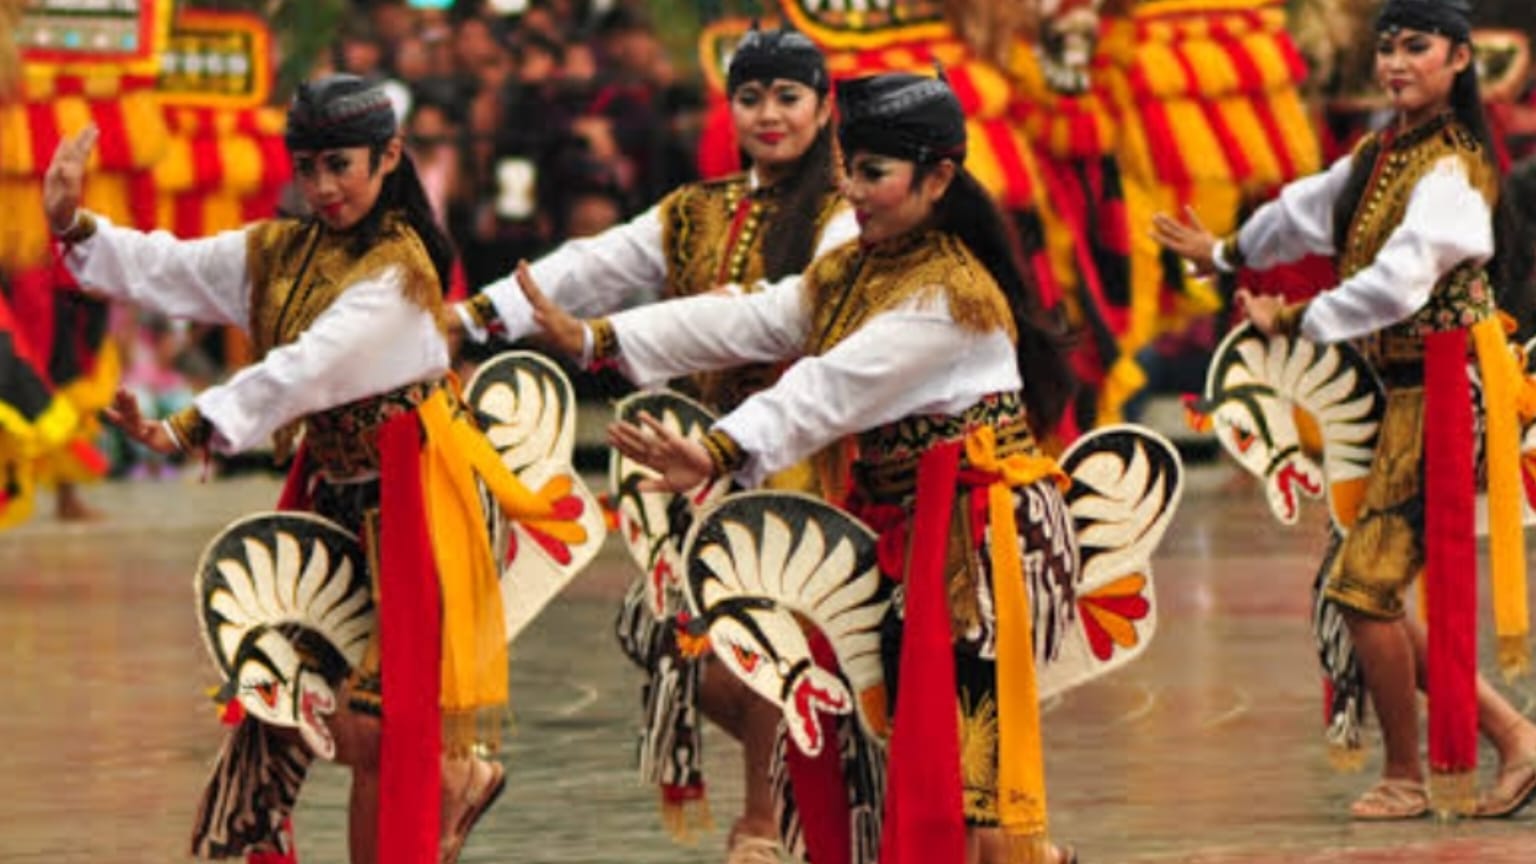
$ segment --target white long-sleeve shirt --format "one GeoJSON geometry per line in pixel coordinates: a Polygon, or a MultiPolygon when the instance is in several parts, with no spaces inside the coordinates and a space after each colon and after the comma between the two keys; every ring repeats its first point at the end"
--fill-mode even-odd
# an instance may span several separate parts
{"type": "MultiPolygon", "coordinates": [[[[1413,187],[1403,221],[1394,229],[1372,263],[1310,301],[1300,323],[1301,334],[1312,341],[1327,343],[1357,338],[1406,320],[1427,303],[1437,283],[1462,262],[1486,263],[1494,252],[1490,205],[1468,179],[1465,167],[1458,157],[1448,156],[1438,161],[1413,187]]],[[[1324,172],[1287,185],[1278,198],[1256,211],[1240,230],[1238,243],[1248,267],[1262,269],[1291,262],[1308,255],[1336,255],[1334,207],[1351,171],[1352,157],[1345,156],[1324,172]]]]}
{"type": "MultiPolygon", "coordinates": [[[[558,306],[577,317],[594,317],[659,299],[666,280],[667,266],[659,204],[629,222],[592,237],[572,240],[530,265],[530,275],[543,292],[558,306]]],[[[536,332],[531,308],[512,273],[483,287],[482,291],[491,301],[510,341],[516,341],[536,332]]],[[[841,206],[822,228],[813,258],[857,237],[859,229],[851,209],[841,206]]]]}
{"type": "Polygon", "coordinates": [[[730,435],[748,456],[736,479],[748,486],[758,486],[765,477],[791,467],[843,437],[916,414],[959,414],[991,393],[1017,391],[1021,386],[1014,345],[1003,329],[980,334],[954,322],[943,293],[911,301],[876,315],[821,356],[803,356],[813,314],[799,278],[790,278],[745,296],[700,295],[651,305],[612,315],[621,369],[639,385],[653,386],[682,375],[752,363],[798,359],[773,386],[750,397],[715,426],[730,435]]]}
{"type": "MultiPolygon", "coordinates": [[[[264,358],[196,396],[196,407],[215,429],[212,446],[222,452],[236,452],[265,444],[275,430],[308,414],[445,374],[449,367],[448,349],[432,314],[403,295],[404,279],[398,267],[390,267],[350,284],[296,341],[271,349],[264,358]]],[[[82,287],[171,317],[249,329],[251,286],[248,273],[246,232],[240,229],[197,240],[180,240],[164,232],[145,233],[115,226],[97,216],[98,231],[69,250],[64,260],[82,287]]]]}

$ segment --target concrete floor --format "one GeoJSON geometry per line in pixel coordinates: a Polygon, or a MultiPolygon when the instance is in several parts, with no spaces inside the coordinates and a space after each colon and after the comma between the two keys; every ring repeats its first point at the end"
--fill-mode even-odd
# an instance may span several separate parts
{"type": "MultiPolygon", "coordinates": [[[[1322,545],[1321,507],[1290,531],[1271,523],[1256,490],[1230,488],[1227,469],[1195,470],[1185,504],[1157,562],[1161,628],[1146,657],[1127,670],[1047,705],[1046,743],[1054,835],[1076,844],[1085,863],[1198,862],[1209,864],[1292,862],[1536,862],[1536,810],[1503,822],[1359,824],[1347,820],[1344,808],[1371,778],[1332,774],[1320,738],[1320,682],[1307,633],[1307,586],[1322,545]]],[[[194,628],[191,571],[202,545],[225,521],[275,501],[275,480],[241,479],[201,484],[181,480],[110,485],[88,491],[109,518],[87,526],[65,526],[44,517],[0,537],[0,738],[0,862],[163,862],[185,860],[186,836],[204,772],[222,734],[204,691],[216,678],[194,628]]],[[[611,621],[630,566],[614,545],[514,646],[513,693],[517,712],[508,791],[466,847],[463,862],[682,864],[717,862],[739,798],[735,746],[713,732],[707,742],[714,813],[721,827],[692,849],[671,845],[657,826],[653,791],[636,785],[631,771],[637,678],[612,644],[611,621]]],[[[302,861],[344,862],[342,827],[347,775],[323,765],[313,773],[297,815],[302,861]]],[[[1509,692],[1529,714],[1536,684],[1509,692]]]]}

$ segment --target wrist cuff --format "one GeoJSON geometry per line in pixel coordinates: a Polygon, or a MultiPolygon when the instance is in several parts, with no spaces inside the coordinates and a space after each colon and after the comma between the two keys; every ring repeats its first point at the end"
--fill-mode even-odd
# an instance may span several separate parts
{"type": "Polygon", "coordinates": [[[746,453],[736,441],[727,433],[717,428],[708,432],[701,440],[714,466],[716,476],[725,476],[740,470],[746,463],[746,453]]]}
{"type": "Polygon", "coordinates": [[[194,405],[166,417],[164,422],[173,439],[183,451],[206,447],[212,436],[212,426],[201,414],[194,405]]]}
{"type": "Polygon", "coordinates": [[[1214,258],[1218,270],[1229,273],[1236,272],[1246,267],[1246,261],[1239,244],[1238,232],[1234,231],[1219,242],[1216,248],[1214,258]]]}
{"type": "Polygon", "coordinates": [[[64,231],[55,235],[56,239],[67,246],[76,244],[89,238],[96,233],[98,226],[97,221],[93,215],[84,209],[77,209],[71,225],[64,231]]]}
{"type": "Polygon", "coordinates": [[[591,363],[600,363],[613,360],[619,353],[619,346],[615,330],[610,319],[603,317],[585,321],[592,342],[591,349],[591,363]]]}
{"type": "Polygon", "coordinates": [[[1277,312],[1275,320],[1275,328],[1278,333],[1289,336],[1299,336],[1301,323],[1307,309],[1307,304],[1303,302],[1286,305],[1277,312]]]}

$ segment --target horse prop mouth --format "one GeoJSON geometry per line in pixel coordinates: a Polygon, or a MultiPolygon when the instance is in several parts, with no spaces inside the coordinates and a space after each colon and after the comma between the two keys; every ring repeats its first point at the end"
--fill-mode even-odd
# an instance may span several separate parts
{"type": "Polygon", "coordinates": [[[336,710],[336,699],[329,685],[308,673],[304,673],[301,679],[298,698],[295,706],[299,730],[305,742],[316,755],[328,761],[334,760],[336,750],[335,741],[324,718],[336,710]]]}
{"type": "Polygon", "coordinates": [[[842,715],[852,712],[852,698],[847,689],[837,677],[812,664],[808,664],[786,687],[787,696],[783,706],[791,738],[805,756],[814,757],[820,754],[827,741],[820,718],[822,714],[842,715]]]}
{"type": "Polygon", "coordinates": [[[1277,513],[1287,525],[1296,520],[1300,507],[1299,497],[1302,493],[1310,497],[1319,497],[1323,492],[1322,482],[1315,475],[1315,471],[1309,470],[1297,453],[1291,453],[1270,475],[1271,504],[1277,507],[1277,513]]]}

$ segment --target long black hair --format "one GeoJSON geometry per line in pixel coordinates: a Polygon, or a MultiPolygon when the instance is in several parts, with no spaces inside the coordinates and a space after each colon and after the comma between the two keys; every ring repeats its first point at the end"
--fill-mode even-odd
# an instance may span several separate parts
{"type": "Polygon", "coordinates": [[[1524,261],[1529,251],[1516,248],[1530,241],[1511,199],[1511,190],[1500,168],[1495,142],[1486,117],[1475,59],[1454,78],[1450,99],[1451,109],[1457,119],[1480,144],[1481,155],[1493,176],[1499,180],[1499,192],[1492,208],[1492,224],[1495,252],[1486,269],[1494,283],[1496,303],[1519,323],[1521,332],[1529,332],[1536,306],[1524,261]]]}
{"type": "MultiPolygon", "coordinates": [[[[822,211],[826,196],[837,187],[837,179],[831,119],[817,133],[811,145],[796,163],[778,190],[778,204],[763,226],[761,253],[767,279],[776,279],[802,272],[811,261],[815,251],[819,234],[817,220],[822,211]]],[[[818,94],[819,101],[828,98],[823,94],[818,94]]]]}
{"type": "Polygon", "coordinates": [[[1500,256],[1501,264],[1499,306],[1517,321],[1517,338],[1524,340],[1536,334],[1536,157],[1529,157],[1514,166],[1505,179],[1499,200],[1507,217],[1507,232],[1495,240],[1501,244],[1500,256]]]}
{"type": "MultiPolygon", "coordinates": [[[[381,232],[385,216],[392,211],[399,211],[424,244],[444,294],[448,290],[455,253],[452,243],[436,221],[411,155],[402,149],[397,167],[384,178],[379,195],[372,208],[352,229],[351,252],[360,256],[373,246],[381,232]]],[[[387,143],[370,146],[370,172],[377,170],[387,143]]]]}
{"type": "MultiPolygon", "coordinates": [[[[956,174],[941,198],[936,203],[930,219],[931,227],[950,233],[962,240],[985,266],[1006,297],[1018,332],[1017,357],[1020,373],[1025,380],[1023,396],[1034,432],[1040,437],[1047,437],[1054,431],[1074,395],[1077,383],[1066,354],[1070,341],[1060,328],[1048,323],[1039,296],[1038,286],[1025,266],[1018,241],[991,195],[969,171],[956,162],[956,174]]],[[[913,178],[914,187],[939,163],[918,163],[913,178]]]]}

